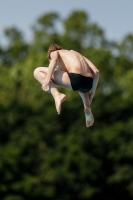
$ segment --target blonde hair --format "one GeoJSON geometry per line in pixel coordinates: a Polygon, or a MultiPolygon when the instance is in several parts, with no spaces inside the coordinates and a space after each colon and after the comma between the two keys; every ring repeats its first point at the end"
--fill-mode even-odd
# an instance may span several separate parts
{"type": "Polygon", "coordinates": [[[50,45],[47,53],[47,57],[50,61],[51,57],[50,56],[51,52],[58,50],[64,49],[62,47],[56,44],[51,44],[53,45],[50,45]]]}

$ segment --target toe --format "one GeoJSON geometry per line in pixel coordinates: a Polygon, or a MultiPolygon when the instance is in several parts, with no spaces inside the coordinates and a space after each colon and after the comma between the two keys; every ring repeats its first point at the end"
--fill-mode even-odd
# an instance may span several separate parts
{"type": "Polygon", "coordinates": [[[90,126],[92,126],[94,122],[93,118],[90,122],[90,126]]]}
{"type": "Polygon", "coordinates": [[[57,111],[59,115],[61,111],[61,110],[60,106],[58,106],[57,111]]]}
{"type": "Polygon", "coordinates": [[[90,125],[90,121],[86,121],[86,126],[89,127],[90,125]]]}
{"type": "Polygon", "coordinates": [[[94,121],[93,119],[90,121],[86,121],[86,126],[89,127],[93,125],[94,121]]]}

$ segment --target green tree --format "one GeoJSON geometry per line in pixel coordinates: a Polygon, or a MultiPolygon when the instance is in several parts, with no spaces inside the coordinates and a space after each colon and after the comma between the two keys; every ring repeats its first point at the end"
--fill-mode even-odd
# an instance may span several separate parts
{"type": "Polygon", "coordinates": [[[132,35],[125,37],[120,44],[109,41],[105,38],[103,30],[96,24],[91,22],[87,13],[83,11],[73,11],[67,18],[62,20],[63,31],[58,33],[57,28],[57,24],[61,22],[57,13],[48,13],[40,17],[35,24],[33,30],[33,40],[30,44],[26,44],[21,33],[17,28],[9,29],[4,33],[8,36],[9,41],[6,51],[2,46],[0,50],[1,67],[0,80],[0,140],[0,199],[3,200],[63,200],[81,200],[91,199],[114,200],[118,199],[125,200],[131,200],[133,197],[132,172],[133,142],[133,132],[132,125],[133,115],[132,94],[133,61],[128,47],[132,48],[132,35]],[[33,77],[33,71],[38,66],[48,66],[48,62],[46,57],[46,53],[49,43],[57,42],[66,49],[74,49],[82,53],[91,60],[100,70],[100,79],[97,91],[92,106],[92,110],[95,117],[95,124],[89,130],[85,126],[85,121],[82,102],[78,93],[59,88],[59,90],[67,94],[67,100],[62,107],[62,112],[60,116],[57,115],[51,95],[43,92],[40,84],[35,81],[33,77]],[[20,54],[26,49],[26,57],[22,60],[20,54]],[[10,56],[10,63],[4,57],[7,52],[10,56]]]}
{"type": "Polygon", "coordinates": [[[6,65],[7,66],[12,66],[17,63],[15,62],[20,62],[26,59],[28,51],[28,46],[25,41],[23,37],[23,34],[15,27],[10,27],[12,28],[8,28],[4,30],[4,36],[6,37],[7,41],[8,45],[7,43],[7,48],[4,48],[3,51],[2,63],[6,65]]]}

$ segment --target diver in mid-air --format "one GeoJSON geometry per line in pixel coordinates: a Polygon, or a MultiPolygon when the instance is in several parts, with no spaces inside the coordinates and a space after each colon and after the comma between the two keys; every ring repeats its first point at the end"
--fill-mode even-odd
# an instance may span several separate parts
{"type": "Polygon", "coordinates": [[[42,89],[47,92],[51,93],[54,98],[57,111],[59,115],[61,111],[61,106],[62,102],[66,99],[66,95],[62,93],[59,92],[55,86],[55,85],[59,86],[76,91],[78,91],[80,96],[81,96],[84,106],[85,117],[86,121],[86,125],[87,127],[92,126],[94,122],[94,118],[91,109],[90,105],[91,105],[93,97],[94,97],[99,78],[99,71],[90,60],[83,56],[79,53],[73,50],[68,50],[64,49],[56,44],[51,44],[48,50],[47,56],[50,62],[49,67],[39,67],[34,70],[34,78],[42,84],[42,89]]]}

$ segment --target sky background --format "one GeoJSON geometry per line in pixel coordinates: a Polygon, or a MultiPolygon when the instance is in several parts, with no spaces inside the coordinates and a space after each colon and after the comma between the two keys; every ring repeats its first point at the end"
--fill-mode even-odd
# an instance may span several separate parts
{"type": "Polygon", "coordinates": [[[4,44],[3,30],[8,27],[16,26],[23,32],[26,39],[30,41],[32,31],[31,30],[32,25],[36,22],[34,21],[43,14],[53,11],[58,13],[62,18],[66,18],[73,10],[81,10],[85,11],[89,14],[91,22],[95,22],[105,31],[105,35],[107,39],[112,40],[121,41],[126,34],[133,33],[133,0],[0,0],[0,44],[4,44]]]}

